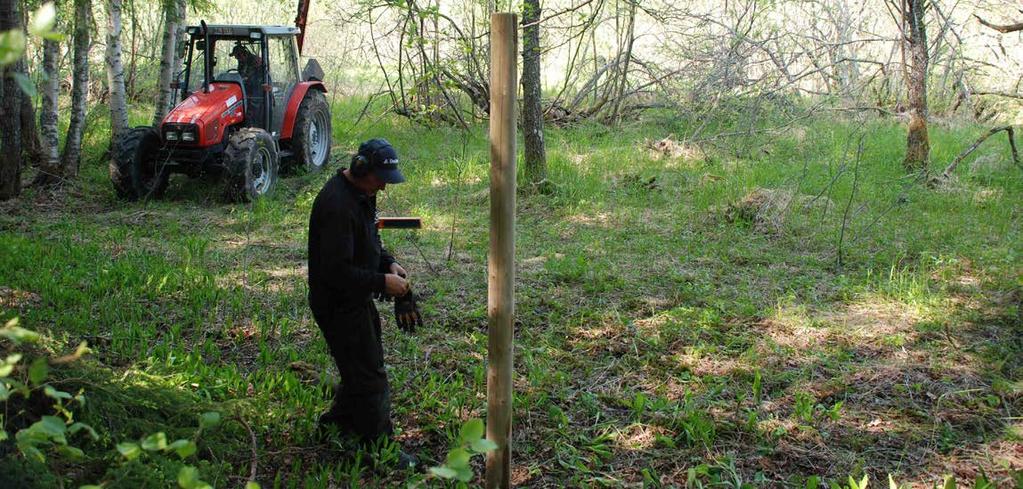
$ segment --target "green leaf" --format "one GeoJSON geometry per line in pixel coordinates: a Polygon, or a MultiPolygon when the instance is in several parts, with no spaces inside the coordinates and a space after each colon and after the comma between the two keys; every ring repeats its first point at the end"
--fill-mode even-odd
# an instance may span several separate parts
{"type": "Polygon", "coordinates": [[[197,446],[193,441],[185,439],[179,439],[169,445],[168,449],[174,451],[180,458],[184,459],[194,454],[197,450],[197,446]]]}
{"type": "Polygon", "coordinates": [[[33,15],[28,27],[29,32],[36,36],[43,37],[52,32],[56,22],[56,9],[53,2],[47,2],[40,7],[33,15]]]}
{"type": "Polygon", "coordinates": [[[0,401],[7,401],[10,395],[10,392],[6,384],[6,382],[0,381],[0,401]]]}
{"type": "Polygon", "coordinates": [[[261,489],[261,485],[254,481],[248,481],[245,486],[245,489],[261,489]]]}
{"type": "Polygon", "coordinates": [[[471,480],[474,474],[472,469],[469,465],[457,469],[457,474],[456,479],[462,482],[467,482],[471,480]]]}
{"type": "Polygon", "coordinates": [[[83,485],[78,488],[80,489],[103,489],[103,486],[99,485],[83,485]]]}
{"type": "Polygon", "coordinates": [[[67,457],[74,459],[80,459],[84,457],[84,452],[80,449],[72,446],[66,445],[62,445],[57,447],[57,452],[67,457]]]}
{"type": "Polygon", "coordinates": [[[8,432],[7,434],[6,430],[0,429],[0,441],[5,441],[10,438],[9,437],[8,432]]]}
{"type": "Polygon", "coordinates": [[[69,393],[63,391],[59,391],[47,384],[44,388],[44,394],[47,396],[59,401],[60,400],[72,399],[72,395],[69,393]]]}
{"type": "Polygon", "coordinates": [[[466,444],[483,437],[485,428],[482,420],[478,418],[468,420],[461,428],[459,438],[461,443],[466,444]]]}
{"type": "Polygon", "coordinates": [[[141,449],[148,451],[159,451],[167,448],[167,442],[165,434],[162,432],[158,432],[143,439],[141,443],[141,449]]]}
{"type": "Polygon", "coordinates": [[[485,453],[492,450],[496,450],[498,448],[496,444],[492,441],[484,438],[480,438],[471,442],[470,445],[471,450],[476,453],[481,454],[485,453]]]}
{"type": "Polygon", "coordinates": [[[198,469],[192,466],[184,466],[179,470],[178,477],[178,484],[184,489],[209,489],[212,487],[205,482],[200,480],[198,469]]]}
{"type": "Polygon", "coordinates": [[[898,485],[894,480],[891,474],[888,474],[889,484],[890,489],[899,489],[898,485]]]}
{"type": "Polygon", "coordinates": [[[42,357],[35,360],[28,369],[29,380],[32,385],[38,385],[46,379],[49,370],[48,359],[42,357]]]}
{"type": "Polygon", "coordinates": [[[93,440],[98,440],[98,435],[94,429],[90,426],[84,423],[80,422],[76,422],[68,427],[68,432],[72,435],[76,434],[83,429],[87,431],[93,440]]]}
{"type": "MultiPolygon", "coordinates": [[[[8,65],[17,61],[24,53],[26,46],[26,39],[24,33],[19,29],[12,29],[4,32],[0,32],[0,66],[8,65]]],[[[4,330],[0,330],[1,335],[4,330]]]]}
{"type": "MultiPolygon", "coordinates": [[[[37,341],[41,336],[40,334],[17,326],[19,322],[18,318],[14,318],[6,323],[4,327],[0,329],[0,335],[16,343],[33,342],[37,341]]],[[[2,63],[3,59],[0,59],[0,64],[10,64],[8,63],[2,63]]],[[[0,42],[4,42],[1,38],[0,42]]],[[[22,45],[22,50],[25,48],[22,45]]],[[[1,54],[3,49],[0,49],[1,54]]]]}
{"type": "Polygon", "coordinates": [[[820,478],[817,476],[810,476],[806,482],[805,489],[817,489],[820,484],[820,478]]]}
{"type": "Polygon", "coordinates": [[[461,448],[454,448],[448,453],[445,465],[456,470],[469,465],[470,458],[471,456],[469,452],[461,448]]]}
{"type": "Polygon", "coordinates": [[[200,417],[200,429],[207,429],[215,427],[219,425],[221,421],[221,416],[219,412],[205,412],[200,417]]]}
{"type": "Polygon", "coordinates": [[[945,475],[943,489],[957,489],[957,486],[955,477],[951,475],[945,475]]]}
{"type": "Polygon", "coordinates": [[[116,445],[116,447],[118,452],[128,460],[133,460],[139,456],[142,452],[140,447],[136,443],[128,442],[123,442],[116,445]]]}
{"type": "Polygon", "coordinates": [[[445,479],[453,479],[458,476],[458,472],[448,467],[444,466],[438,466],[436,467],[431,467],[430,470],[431,473],[436,476],[445,479]]]}
{"type": "Polygon", "coordinates": [[[30,98],[34,98],[37,94],[35,86],[28,77],[24,74],[15,72],[12,76],[24,94],[30,98]]]}
{"type": "Polygon", "coordinates": [[[22,439],[29,439],[41,441],[52,441],[58,444],[66,444],[66,438],[67,426],[62,419],[54,416],[43,416],[41,419],[26,429],[22,439]]]}
{"type": "Polygon", "coordinates": [[[40,462],[45,462],[45,456],[39,449],[32,445],[24,443],[18,443],[17,445],[19,449],[25,457],[30,459],[34,459],[40,462]]]}

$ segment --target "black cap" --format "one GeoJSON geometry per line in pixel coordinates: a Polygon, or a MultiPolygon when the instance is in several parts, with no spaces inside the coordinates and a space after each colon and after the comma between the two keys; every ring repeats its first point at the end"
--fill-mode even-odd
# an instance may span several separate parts
{"type": "Polygon", "coordinates": [[[369,164],[371,171],[379,177],[384,182],[390,184],[395,184],[404,182],[405,178],[398,168],[398,155],[396,151],[386,139],[378,138],[373,138],[361,144],[358,151],[358,155],[365,157],[369,164]]]}

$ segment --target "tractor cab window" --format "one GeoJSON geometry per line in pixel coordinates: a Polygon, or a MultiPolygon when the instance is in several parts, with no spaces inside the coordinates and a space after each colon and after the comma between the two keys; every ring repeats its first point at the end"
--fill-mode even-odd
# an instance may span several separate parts
{"type": "Polygon", "coordinates": [[[293,90],[298,81],[298,69],[297,50],[295,44],[295,38],[292,36],[268,37],[270,78],[274,102],[273,119],[273,130],[278,132],[281,127],[286,110],[286,106],[293,90]]]}
{"type": "Polygon", "coordinates": [[[263,73],[262,48],[259,40],[220,38],[212,38],[208,47],[201,37],[195,40],[190,61],[189,89],[193,90],[201,87],[206,67],[205,60],[206,52],[210,51],[211,81],[236,82],[240,84],[246,92],[259,92],[264,81],[263,73]]]}

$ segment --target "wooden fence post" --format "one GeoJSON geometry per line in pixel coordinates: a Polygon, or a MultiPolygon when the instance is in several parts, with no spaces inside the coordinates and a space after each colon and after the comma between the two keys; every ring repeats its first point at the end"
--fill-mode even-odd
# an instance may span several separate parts
{"type": "Polygon", "coordinates": [[[490,123],[491,168],[490,175],[490,241],[488,265],[488,310],[489,328],[487,382],[487,438],[497,444],[497,449],[488,453],[486,463],[486,488],[491,489],[510,487],[511,432],[513,399],[513,340],[514,318],[516,158],[516,116],[518,29],[517,15],[510,13],[493,13],[491,25],[490,123]]]}

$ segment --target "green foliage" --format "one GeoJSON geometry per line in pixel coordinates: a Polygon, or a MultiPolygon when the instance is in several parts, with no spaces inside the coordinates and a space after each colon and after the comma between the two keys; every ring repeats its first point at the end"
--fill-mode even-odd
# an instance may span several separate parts
{"type": "Polygon", "coordinates": [[[430,474],[441,479],[453,479],[464,483],[470,481],[473,477],[473,471],[470,464],[471,458],[475,455],[485,454],[489,451],[497,449],[496,443],[484,438],[484,423],[481,419],[475,418],[467,421],[461,427],[456,444],[448,452],[444,464],[429,468],[430,474]]]}
{"type": "MultiPolygon", "coordinates": [[[[32,16],[28,26],[28,33],[34,36],[53,41],[59,41],[63,39],[63,35],[53,30],[56,23],[56,9],[52,1],[42,5],[32,16]]],[[[27,45],[27,39],[22,29],[12,29],[0,33],[0,69],[15,62],[23,56],[27,45]]],[[[30,91],[25,92],[30,94],[34,93],[34,87],[23,75],[17,74],[16,80],[24,91],[28,86],[30,91]]]]}

